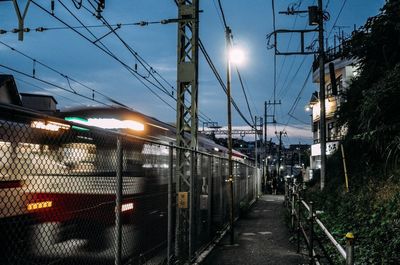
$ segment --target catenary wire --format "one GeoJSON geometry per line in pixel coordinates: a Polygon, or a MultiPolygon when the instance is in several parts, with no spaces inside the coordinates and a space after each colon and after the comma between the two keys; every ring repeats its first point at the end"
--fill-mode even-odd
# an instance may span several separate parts
{"type": "MultiPolygon", "coordinates": [[[[138,73],[114,54],[106,47],[101,47],[104,46],[101,41],[99,41],[95,43],[82,33],[73,28],[67,23],[58,17],[54,15],[50,14],[52,13],[36,2],[37,1],[32,0],[32,3],[38,7],[38,8],[47,13],[63,24],[68,27],[76,33],[94,45],[108,55],[114,59],[127,69],[129,73],[130,73],[141,83],[153,94],[158,98],[164,103],[172,109],[175,110],[175,108],[173,107],[165,100],[145,83],[146,82],[158,89],[169,96],[173,98],[169,93],[167,93],[161,88],[154,83],[138,73]],[[100,43],[103,45],[101,46],[96,43],[100,43]]],[[[79,21],[81,25],[85,27],[85,25],[79,21]]],[[[97,39],[95,35],[94,37],[97,39]]],[[[93,35],[93,33],[90,34],[93,35]]]]}

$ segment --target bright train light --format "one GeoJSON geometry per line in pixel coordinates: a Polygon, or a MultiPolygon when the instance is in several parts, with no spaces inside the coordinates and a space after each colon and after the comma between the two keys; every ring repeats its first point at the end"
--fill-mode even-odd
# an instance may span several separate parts
{"type": "Polygon", "coordinates": [[[126,203],[122,204],[121,208],[121,212],[127,212],[125,211],[133,210],[134,208],[134,204],[132,203],[126,203]]]}
{"type": "Polygon", "coordinates": [[[120,120],[112,118],[92,118],[84,119],[77,117],[66,117],[65,119],[68,121],[74,122],[74,123],[97,127],[105,129],[130,129],[136,131],[143,131],[144,129],[144,124],[141,123],[137,121],[131,120],[120,120]]]}
{"type": "Polygon", "coordinates": [[[27,205],[27,210],[30,211],[42,209],[47,208],[51,208],[52,206],[52,201],[45,201],[41,202],[31,203],[27,205]]]}
{"type": "Polygon", "coordinates": [[[50,131],[59,131],[60,129],[64,129],[67,130],[71,127],[69,125],[55,122],[48,121],[50,122],[36,121],[32,121],[31,123],[31,127],[50,131]]]}

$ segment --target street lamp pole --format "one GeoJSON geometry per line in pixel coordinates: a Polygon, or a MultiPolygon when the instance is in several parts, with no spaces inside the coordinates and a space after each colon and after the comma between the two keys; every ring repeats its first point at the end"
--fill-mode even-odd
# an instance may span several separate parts
{"type": "Polygon", "coordinates": [[[227,100],[228,122],[228,173],[229,177],[228,179],[230,191],[230,242],[232,246],[234,243],[234,197],[233,190],[234,192],[233,185],[233,172],[232,149],[232,124],[231,101],[231,67],[230,63],[231,39],[231,29],[227,26],[225,30],[226,36],[226,40],[227,62],[227,100]]]}

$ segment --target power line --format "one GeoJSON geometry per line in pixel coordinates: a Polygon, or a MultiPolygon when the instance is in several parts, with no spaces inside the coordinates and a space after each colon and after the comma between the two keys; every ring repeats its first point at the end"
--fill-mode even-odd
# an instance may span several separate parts
{"type": "Polygon", "coordinates": [[[312,68],[310,68],[310,70],[303,84],[303,85],[298,94],[290,109],[288,113],[289,117],[287,123],[286,121],[285,128],[289,123],[292,117],[293,118],[303,123],[306,123],[302,121],[293,116],[293,113],[297,106],[301,98],[301,94],[303,93],[304,89],[306,86],[308,81],[311,76],[312,72],[312,68]]]}
{"type": "Polygon", "coordinates": [[[224,29],[225,29],[221,14],[220,13],[218,10],[217,4],[216,4],[215,0],[213,0],[213,3],[215,8],[220,21],[223,28],[224,29]]]}
{"type": "MultiPolygon", "coordinates": [[[[44,88],[20,78],[14,76],[14,79],[25,84],[44,91],[50,92],[48,89],[44,88]]],[[[73,99],[62,95],[54,92],[55,91],[51,91],[52,95],[53,94],[57,95],[57,97],[60,97],[72,102],[76,103],[80,105],[84,105],[85,104],[81,104],[83,103],[76,100],[73,100],[73,99]]],[[[4,74],[4,73],[5,72],[1,73],[4,74]]]]}
{"type": "MultiPolygon", "coordinates": [[[[58,74],[67,80],[68,84],[70,80],[76,83],[89,90],[93,93],[97,93],[97,94],[102,96],[111,102],[112,102],[123,107],[128,108],[127,106],[108,96],[100,92],[73,78],[46,64],[37,59],[36,59],[9,45],[1,41],[0,40],[0,44],[7,47],[13,51],[21,55],[30,60],[34,63],[35,68],[35,64],[38,64],[58,74]]],[[[36,73],[36,69],[34,68],[33,69],[33,75],[37,74],[36,73]]],[[[71,86],[69,85],[71,89],[76,94],[77,92],[73,90],[71,86]]],[[[93,94],[92,98],[94,98],[94,94],[93,94]]]]}
{"type": "Polygon", "coordinates": [[[98,103],[104,105],[111,107],[115,107],[113,105],[109,105],[103,102],[84,95],[78,93],[65,88],[59,85],[55,84],[51,82],[34,76],[24,72],[8,66],[1,64],[0,63],[0,67],[4,68],[8,70],[19,74],[33,79],[39,81],[43,83],[65,91],[79,96],[98,103]]]}
{"type": "Polygon", "coordinates": [[[235,67],[236,69],[236,73],[237,71],[238,76],[241,86],[245,99],[248,110],[253,123],[255,123],[254,120],[253,115],[250,108],[247,96],[243,82],[241,75],[237,66],[235,67]]]}
{"type": "MultiPolygon", "coordinates": [[[[203,44],[201,40],[199,40],[199,47],[205,58],[208,64],[218,81],[221,87],[227,95],[227,90],[226,86],[216,68],[203,44]]],[[[232,97],[231,96],[231,100],[232,104],[240,116],[246,124],[253,128],[254,128],[254,124],[248,121],[241,111],[232,97]]]]}
{"type": "MultiPolygon", "coordinates": [[[[114,59],[127,69],[136,79],[140,80],[140,78],[142,78],[159,89],[160,90],[165,93],[165,91],[159,87],[158,87],[153,83],[139,74],[135,70],[120,59],[113,53],[100,41],[99,41],[95,43],[86,36],[80,32],[75,29],[71,28],[70,25],[58,17],[54,15],[42,6],[37,3],[36,2],[35,0],[30,1],[42,10],[52,16],[57,20],[68,27],[76,33],[94,45],[108,55],[114,59]],[[103,46],[98,46],[100,45],[97,43],[99,43],[103,46]]],[[[75,17],[76,17],[68,8],[64,5],[69,13],[75,17]]],[[[95,37],[93,38],[98,38],[88,29],[87,29],[89,33],[95,37]]],[[[84,26],[85,26],[81,21],[77,18],[80,23],[84,26]]],[[[62,5],[63,3],[59,1],[62,5]]]]}
{"type": "MultiPolygon", "coordinates": [[[[136,59],[148,73],[164,91],[164,93],[168,96],[172,98],[176,101],[172,94],[170,94],[166,88],[164,86],[154,75],[155,74],[161,78],[164,82],[170,86],[173,91],[176,91],[176,88],[171,84],[160,74],[136,51],[113,29],[111,25],[106,19],[104,16],[99,16],[99,18],[103,23],[103,24],[109,28],[110,32],[111,33],[115,35],[118,39],[124,46],[136,59]]],[[[202,121],[211,121],[212,119],[203,113],[199,111],[199,118],[204,120],[202,121]]],[[[87,6],[82,5],[83,8],[90,13],[92,12],[86,7],[87,6]]],[[[174,22],[178,21],[178,19],[175,19],[174,22]]],[[[172,20],[173,19],[168,20],[171,22],[172,20]]]]}
{"type": "Polygon", "coordinates": [[[347,1],[348,0],[343,0],[343,2],[339,12],[330,31],[327,38],[329,39],[330,36],[337,23],[340,16],[342,12],[347,1]]]}
{"type": "MultiPolygon", "coordinates": [[[[95,39],[94,41],[90,39],[78,30],[73,28],[67,23],[58,17],[53,14],[35,1],[31,0],[33,4],[34,4],[40,9],[46,13],[50,15],[70,29],[95,46],[115,60],[120,63],[120,64],[152,93],[164,103],[175,111],[175,108],[172,106],[145,83],[146,82],[153,86],[173,99],[176,100],[171,94],[166,91],[165,87],[161,87],[156,84],[144,76],[139,74],[136,69],[134,69],[128,65],[119,58],[104,45],[101,40],[95,41],[99,39],[78,19],[72,12],[63,2],[59,0],[59,2],[67,11],[69,13],[90,33],[95,39]]],[[[142,63],[144,68],[148,71],[149,75],[156,79],[151,71],[145,67],[143,62],[143,58],[134,56],[142,63]]],[[[135,54],[138,55],[138,53],[135,54]]]]}
{"type": "MultiPolygon", "coordinates": [[[[245,97],[245,99],[250,116],[253,123],[254,124],[255,124],[253,116],[251,112],[247,97],[247,96],[242,79],[242,78],[239,70],[237,66],[236,69],[241,86],[243,92],[245,97]]],[[[218,0],[219,9],[222,17],[222,19],[225,29],[227,29],[229,28],[227,24],[225,14],[220,0],[218,0]]],[[[235,109],[239,112],[242,117],[243,119],[244,117],[244,116],[238,108],[233,100],[232,96],[231,98],[232,103],[235,107],[235,109]]],[[[246,118],[246,123],[251,126],[248,122],[246,118]]],[[[232,32],[230,35],[230,38],[232,38],[232,32]]],[[[225,87],[225,92],[227,93],[226,89],[225,87]]]]}
{"type": "Polygon", "coordinates": [[[218,1],[218,3],[222,18],[223,22],[225,28],[228,28],[225,16],[224,11],[222,7],[221,1],[219,0],[218,1]]]}

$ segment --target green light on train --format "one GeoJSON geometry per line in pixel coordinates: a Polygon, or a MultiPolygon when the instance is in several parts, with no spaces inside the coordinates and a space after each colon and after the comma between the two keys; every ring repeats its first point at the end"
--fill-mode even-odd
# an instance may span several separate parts
{"type": "Polygon", "coordinates": [[[67,121],[82,123],[82,122],[87,123],[88,121],[89,120],[79,117],[65,117],[64,119],[67,121]]]}
{"type": "MultiPolygon", "coordinates": [[[[88,120],[80,117],[65,117],[64,119],[67,121],[83,124],[88,123],[88,120]]],[[[89,131],[89,129],[73,125],[72,128],[73,129],[81,131],[89,131]]]]}
{"type": "Polygon", "coordinates": [[[81,131],[89,131],[89,129],[77,126],[74,126],[73,124],[72,129],[73,129],[81,131]]]}

